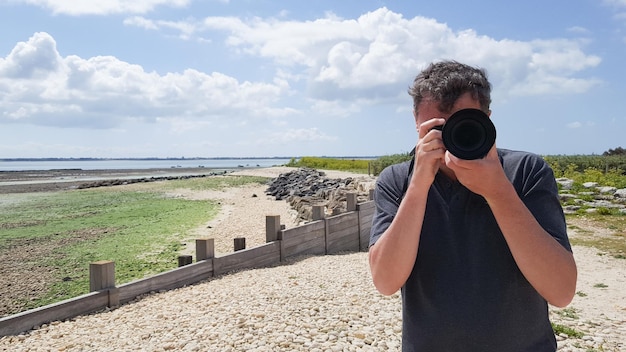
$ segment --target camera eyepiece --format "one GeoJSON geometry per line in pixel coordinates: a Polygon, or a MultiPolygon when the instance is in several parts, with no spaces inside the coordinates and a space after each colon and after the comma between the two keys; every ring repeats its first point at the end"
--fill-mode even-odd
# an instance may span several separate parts
{"type": "Polygon", "coordinates": [[[496,130],[488,115],[481,110],[477,109],[462,109],[451,115],[443,126],[436,126],[441,128],[443,142],[447,150],[458,158],[469,160],[480,159],[487,155],[495,142],[496,136],[496,130]]]}

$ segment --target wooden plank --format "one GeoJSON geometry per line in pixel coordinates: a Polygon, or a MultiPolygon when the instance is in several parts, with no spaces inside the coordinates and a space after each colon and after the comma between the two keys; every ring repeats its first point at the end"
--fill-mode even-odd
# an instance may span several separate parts
{"type": "Polygon", "coordinates": [[[63,301],[2,318],[0,320],[0,336],[15,335],[32,329],[37,326],[54,321],[58,321],[89,313],[106,308],[109,302],[108,291],[103,290],[93,292],[63,301]]]}
{"type": "Polygon", "coordinates": [[[328,230],[326,238],[326,250],[327,254],[331,254],[343,251],[359,251],[360,242],[358,222],[358,212],[351,212],[328,218],[327,221],[328,230]]]}
{"type": "Polygon", "coordinates": [[[320,220],[318,221],[310,222],[310,223],[292,228],[283,230],[280,233],[280,240],[284,239],[285,236],[290,237],[296,237],[300,235],[319,230],[324,230],[325,226],[325,220],[320,220]]]}
{"type": "Polygon", "coordinates": [[[324,255],[326,252],[325,238],[326,234],[326,227],[324,219],[304,225],[281,231],[281,261],[288,257],[305,254],[324,255]]]}
{"type": "Polygon", "coordinates": [[[375,202],[373,201],[366,201],[368,202],[359,203],[357,206],[357,210],[362,212],[366,212],[371,211],[373,214],[375,207],[375,202]]]}
{"type": "Polygon", "coordinates": [[[361,251],[369,251],[369,244],[372,222],[374,217],[375,207],[375,203],[372,201],[367,201],[369,202],[360,203],[357,208],[359,213],[359,226],[360,248],[361,251]]]}
{"type": "Polygon", "coordinates": [[[173,289],[198,282],[213,276],[213,270],[214,268],[213,259],[209,259],[181,267],[146,278],[127,283],[119,286],[119,299],[122,303],[130,301],[141,295],[154,291],[173,289]]]}
{"type": "Polygon", "coordinates": [[[220,275],[232,271],[251,268],[263,267],[273,265],[280,262],[280,240],[268,243],[252,248],[243,250],[220,257],[214,258],[214,275],[220,275]]]}

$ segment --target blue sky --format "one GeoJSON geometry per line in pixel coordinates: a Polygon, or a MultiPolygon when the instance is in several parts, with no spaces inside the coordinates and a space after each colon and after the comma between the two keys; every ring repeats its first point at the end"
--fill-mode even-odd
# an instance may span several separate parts
{"type": "Polygon", "coordinates": [[[497,147],[526,150],[540,154],[597,154],[626,144],[626,0],[484,1],[414,1],[146,0],[128,1],[0,0],[0,158],[35,157],[171,157],[372,156],[407,152],[415,145],[417,136],[407,89],[417,73],[432,61],[450,59],[485,68],[493,84],[492,119],[498,131],[497,147]]]}

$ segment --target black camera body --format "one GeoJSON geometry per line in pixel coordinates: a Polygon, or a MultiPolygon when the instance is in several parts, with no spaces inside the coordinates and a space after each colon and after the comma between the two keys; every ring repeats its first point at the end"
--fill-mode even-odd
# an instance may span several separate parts
{"type": "Polygon", "coordinates": [[[488,115],[481,110],[477,109],[463,109],[456,112],[450,116],[444,125],[435,127],[435,129],[441,130],[443,142],[448,151],[460,159],[469,160],[480,159],[487,155],[487,154],[494,144],[496,139],[496,130],[488,115]]]}

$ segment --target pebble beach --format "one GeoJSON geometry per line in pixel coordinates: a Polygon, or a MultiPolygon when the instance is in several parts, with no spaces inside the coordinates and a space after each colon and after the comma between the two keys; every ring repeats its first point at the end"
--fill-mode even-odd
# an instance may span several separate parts
{"type": "MultiPolygon", "coordinates": [[[[114,309],[47,324],[16,336],[0,337],[0,351],[324,351],[399,351],[401,339],[401,303],[399,295],[383,296],[374,289],[368,267],[367,252],[334,255],[297,257],[273,267],[234,272],[179,289],[149,294],[114,309]]],[[[594,248],[574,246],[574,251],[579,269],[578,293],[569,307],[564,309],[549,308],[553,323],[569,327],[581,333],[578,337],[558,334],[558,351],[626,351],[626,260],[600,255],[594,248]]],[[[182,192],[176,196],[219,199],[223,205],[220,214],[196,230],[195,236],[215,238],[216,254],[232,252],[232,239],[245,234],[248,248],[265,242],[265,215],[280,215],[282,224],[289,228],[297,225],[294,215],[287,202],[274,200],[264,194],[265,186],[246,186],[221,191],[203,192],[182,192]]],[[[274,177],[289,169],[281,167],[242,171],[237,173],[274,177]]],[[[328,172],[328,177],[345,177],[349,174],[328,172]]]]}

